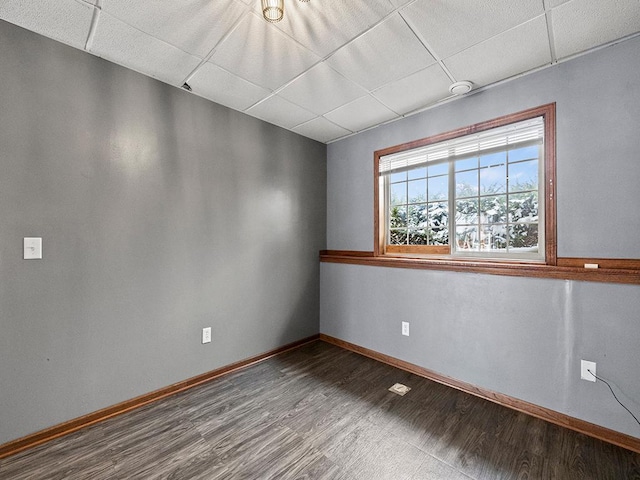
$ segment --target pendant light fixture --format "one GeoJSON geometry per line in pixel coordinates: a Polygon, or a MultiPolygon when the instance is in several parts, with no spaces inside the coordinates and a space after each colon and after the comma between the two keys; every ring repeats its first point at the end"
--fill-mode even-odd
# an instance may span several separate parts
{"type": "Polygon", "coordinates": [[[264,19],[269,22],[274,23],[278,22],[283,19],[284,13],[284,0],[262,0],[262,10],[264,19]]]}
{"type": "MultiPolygon", "coordinates": [[[[262,8],[263,16],[265,20],[271,23],[276,23],[283,19],[284,13],[284,0],[262,0],[262,8]]],[[[309,2],[309,0],[298,0],[304,3],[309,2]]]]}

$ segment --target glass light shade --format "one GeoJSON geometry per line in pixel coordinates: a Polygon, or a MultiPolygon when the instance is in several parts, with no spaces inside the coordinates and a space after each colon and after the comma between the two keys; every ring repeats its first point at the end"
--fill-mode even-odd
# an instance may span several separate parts
{"type": "Polygon", "coordinates": [[[284,11],[284,0],[262,0],[262,10],[264,19],[269,22],[274,23],[278,22],[283,19],[284,11]]]}

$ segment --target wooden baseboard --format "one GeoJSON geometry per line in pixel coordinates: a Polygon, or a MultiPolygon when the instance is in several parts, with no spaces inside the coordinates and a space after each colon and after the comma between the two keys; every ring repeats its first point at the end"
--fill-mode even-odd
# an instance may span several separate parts
{"type": "Polygon", "coordinates": [[[597,425],[512,397],[473,385],[438,373],[416,365],[328,335],[320,334],[320,340],[354,352],[442,384],[490,401],[549,422],[590,436],[635,452],[640,454],[640,439],[597,425]]]}
{"type": "Polygon", "coordinates": [[[103,421],[149,404],[203,384],[220,377],[247,367],[287,351],[319,339],[319,334],[309,337],[211,371],[174,384],[103,409],[6,443],[0,446],[0,459],[10,456],[103,421]]]}

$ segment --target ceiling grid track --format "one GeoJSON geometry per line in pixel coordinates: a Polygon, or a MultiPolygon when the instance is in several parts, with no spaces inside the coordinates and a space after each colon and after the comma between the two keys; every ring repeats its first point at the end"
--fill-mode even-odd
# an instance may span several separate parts
{"type": "MultiPolygon", "coordinates": [[[[220,39],[208,53],[200,62],[184,79],[183,84],[188,83],[198,70],[205,64],[209,61],[216,51],[219,46],[235,31],[246,17],[248,11],[249,15],[251,12],[247,9],[244,14],[239,17],[234,23],[220,39]]],[[[248,81],[246,78],[242,80],[248,81]]],[[[244,8],[248,8],[248,6],[244,8]]]]}
{"type": "Polygon", "coordinates": [[[96,32],[98,23],[102,8],[102,0],[96,0],[96,4],[91,6],[93,6],[93,13],[89,30],[85,44],[84,49],[88,52],[90,52],[92,47],[96,32]]]}
{"type": "Polygon", "coordinates": [[[558,60],[557,57],[555,45],[555,40],[553,30],[552,13],[551,9],[545,11],[546,22],[549,44],[551,59],[551,64],[556,64],[558,60]]]}
{"type": "Polygon", "coordinates": [[[435,59],[437,63],[442,69],[452,82],[456,82],[456,79],[443,62],[440,57],[417,30],[417,28],[399,11],[400,18],[401,17],[407,26],[431,56],[435,59]]]}

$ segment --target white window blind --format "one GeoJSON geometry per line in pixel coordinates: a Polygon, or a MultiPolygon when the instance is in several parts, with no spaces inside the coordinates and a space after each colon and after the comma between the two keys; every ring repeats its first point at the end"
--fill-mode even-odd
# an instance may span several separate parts
{"type": "Polygon", "coordinates": [[[379,175],[384,175],[409,170],[429,163],[438,162],[438,163],[475,156],[488,154],[498,151],[503,151],[511,147],[521,147],[543,143],[544,135],[544,120],[542,116],[532,119],[488,130],[417,148],[380,157],[379,164],[379,175]]]}

